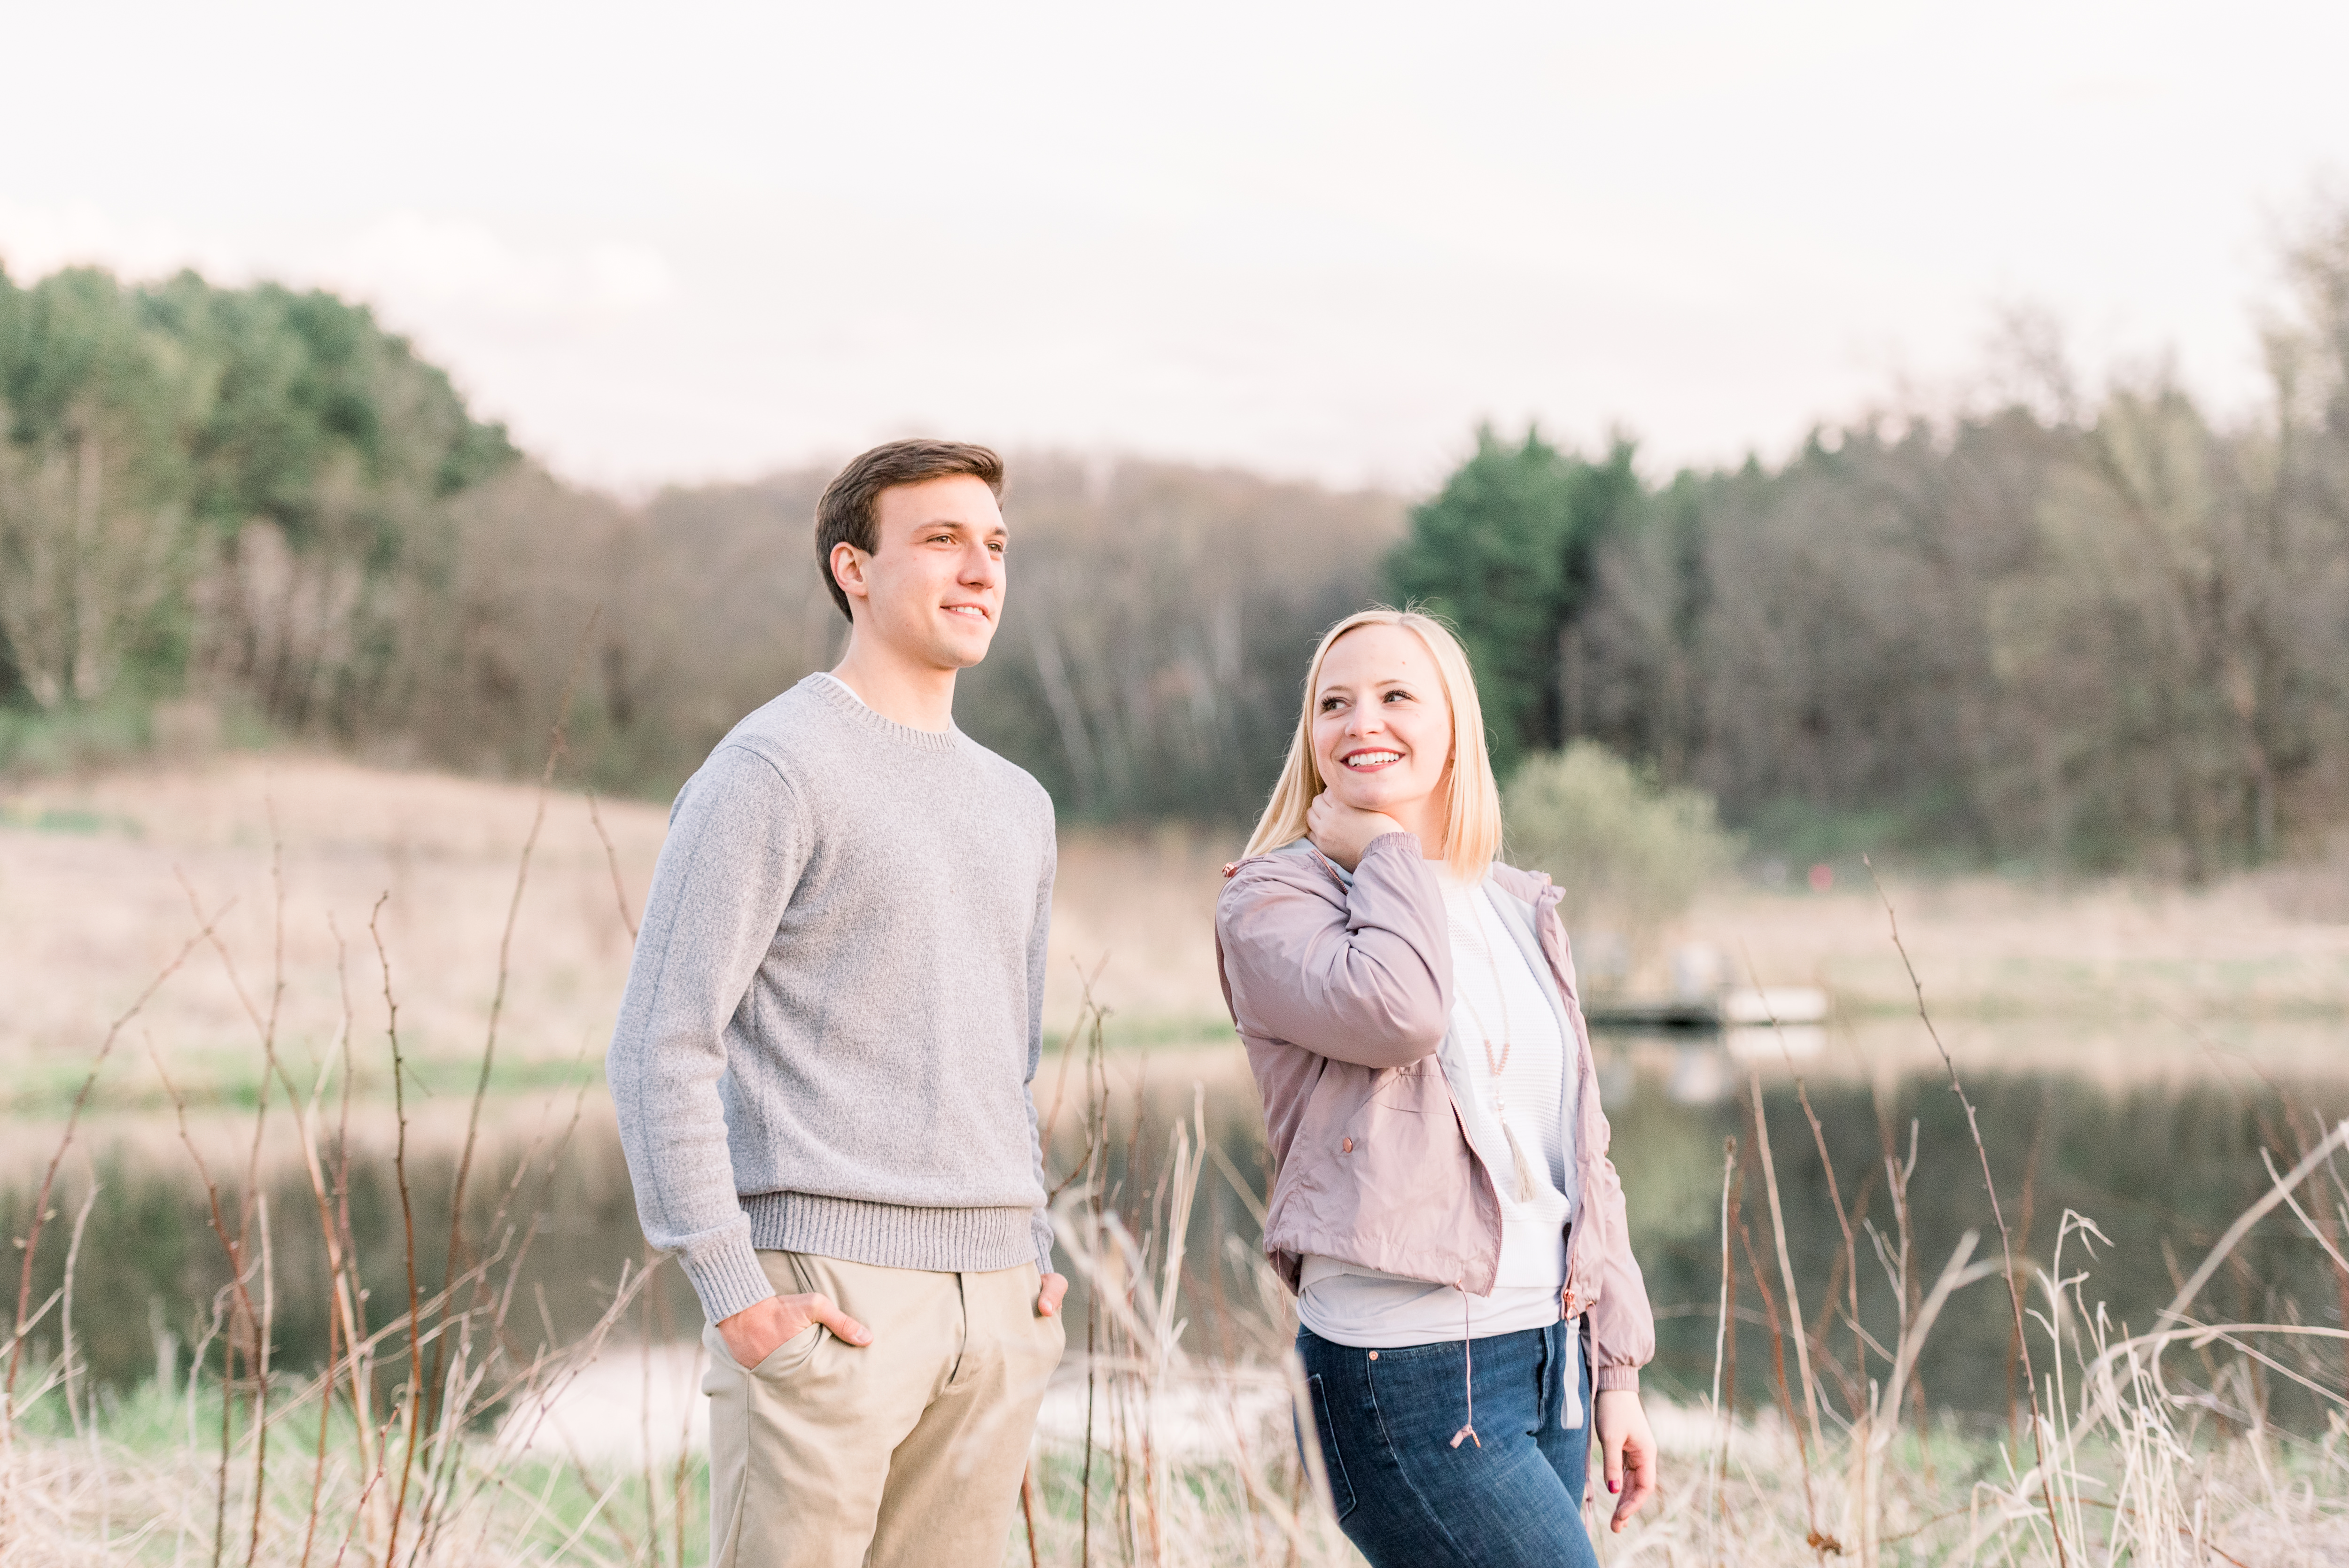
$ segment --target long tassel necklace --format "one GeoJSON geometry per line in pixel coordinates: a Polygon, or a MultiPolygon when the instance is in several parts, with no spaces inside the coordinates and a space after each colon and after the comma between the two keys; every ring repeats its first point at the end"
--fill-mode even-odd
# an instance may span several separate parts
{"type": "MultiPolygon", "coordinates": [[[[1502,1014],[1503,1041],[1496,1056],[1489,1029],[1474,1001],[1463,994],[1461,997],[1479,1032],[1491,1081],[1494,1116],[1499,1122],[1511,1152],[1518,1202],[1530,1202],[1535,1195],[1535,1180],[1532,1164],[1506,1114],[1506,1109],[1502,1078],[1515,1045],[1506,994],[1492,943],[1481,930],[1475,934],[1485,959],[1502,1014]]],[[[1473,901],[1469,907],[1467,925],[1477,923],[1473,901]]],[[[1478,894],[1473,887],[1468,893],[1472,902],[1478,894]]]]}
{"type": "MultiPolygon", "coordinates": [[[[1506,995],[1492,942],[1477,930],[1475,943],[1482,948],[1502,1013],[1503,1040],[1497,1054],[1480,1010],[1463,994],[1461,998],[1478,1031],[1491,1081],[1494,1116],[1500,1123],[1511,1152],[1519,1202],[1532,1202],[1535,1184],[1532,1166],[1516,1133],[1506,1119],[1502,1077],[1515,1046],[1506,995]]],[[[1481,1449],[1481,1439],[1473,1426],[1473,1326],[1469,1320],[1469,1297],[1464,1280],[1455,1286],[1461,1294],[1464,1310],[1464,1380],[1467,1418],[1450,1440],[1449,1447],[1457,1449],[1464,1439],[1481,1449]]],[[[1478,922],[1474,902],[1478,895],[1476,888],[1468,889],[1469,904],[1465,922],[1454,929],[1455,939],[1469,934],[1478,922]]]]}

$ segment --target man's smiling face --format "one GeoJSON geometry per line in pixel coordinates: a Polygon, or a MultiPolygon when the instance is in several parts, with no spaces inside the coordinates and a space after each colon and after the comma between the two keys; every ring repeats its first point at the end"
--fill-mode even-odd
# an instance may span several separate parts
{"type": "Polygon", "coordinates": [[[869,554],[843,544],[833,551],[833,569],[855,607],[854,619],[859,635],[872,635],[916,663],[944,671],[970,667],[985,657],[999,619],[1006,583],[1007,532],[996,497],[986,482],[970,475],[955,475],[884,490],[874,500],[874,551],[869,554]]]}

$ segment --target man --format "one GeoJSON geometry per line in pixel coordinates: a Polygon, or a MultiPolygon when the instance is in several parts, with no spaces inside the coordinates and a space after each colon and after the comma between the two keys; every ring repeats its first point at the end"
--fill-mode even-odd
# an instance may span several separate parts
{"type": "Polygon", "coordinates": [[[1050,800],[1030,775],[961,735],[951,719],[956,674],[986,655],[1006,592],[1000,460],[976,445],[900,440],[863,454],[834,478],[817,506],[817,552],[852,635],[837,667],[806,678],[736,726],[677,798],[608,1057],[608,1077],[647,1237],[678,1256],[709,1318],[713,1565],[999,1565],[1043,1387],[1064,1347],[1033,1100],[1055,841],[1050,800]]]}

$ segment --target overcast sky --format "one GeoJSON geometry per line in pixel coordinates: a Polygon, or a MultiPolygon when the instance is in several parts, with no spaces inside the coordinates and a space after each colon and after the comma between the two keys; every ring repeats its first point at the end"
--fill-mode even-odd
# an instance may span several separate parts
{"type": "Polygon", "coordinates": [[[2276,298],[2275,242],[2349,170],[2349,5],[2020,0],[1398,5],[828,4],[206,5],[0,2],[0,256],[20,284],[71,261],[326,284],[369,302],[562,473],[621,488],[752,474],[915,430],[1092,451],[1138,451],[1416,490],[1437,480],[1482,418],[1591,442],[1617,424],[1641,437],[1651,468],[1785,452],[1811,426],[1908,393],[1945,398],[1980,367],[2002,309],[2052,310],[2091,367],[2173,356],[2190,385],[2236,408],[2256,395],[2255,312],[2276,298]]]}

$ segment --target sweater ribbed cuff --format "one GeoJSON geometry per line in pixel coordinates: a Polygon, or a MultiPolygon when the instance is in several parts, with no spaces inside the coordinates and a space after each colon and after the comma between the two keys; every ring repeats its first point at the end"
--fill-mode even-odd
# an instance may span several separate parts
{"type": "Polygon", "coordinates": [[[744,1197],[742,1206],[750,1222],[750,1244],[758,1249],[798,1252],[877,1266],[924,1271],[987,1272],[1019,1266],[1037,1256],[1033,1207],[928,1208],[782,1191],[744,1197]]]}
{"type": "Polygon", "coordinates": [[[738,1232],[724,1240],[697,1252],[680,1254],[679,1264],[701,1303],[707,1318],[712,1325],[778,1295],[758,1260],[750,1236],[738,1232]]]}
{"type": "Polygon", "coordinates": [[[1597,1368],[1594,1377],[1595,1391],[1628,1390],[1637,1393],[1639,1387],[1639,1370],[1636,1367],[1619,1366],[1597,1368]]]}

